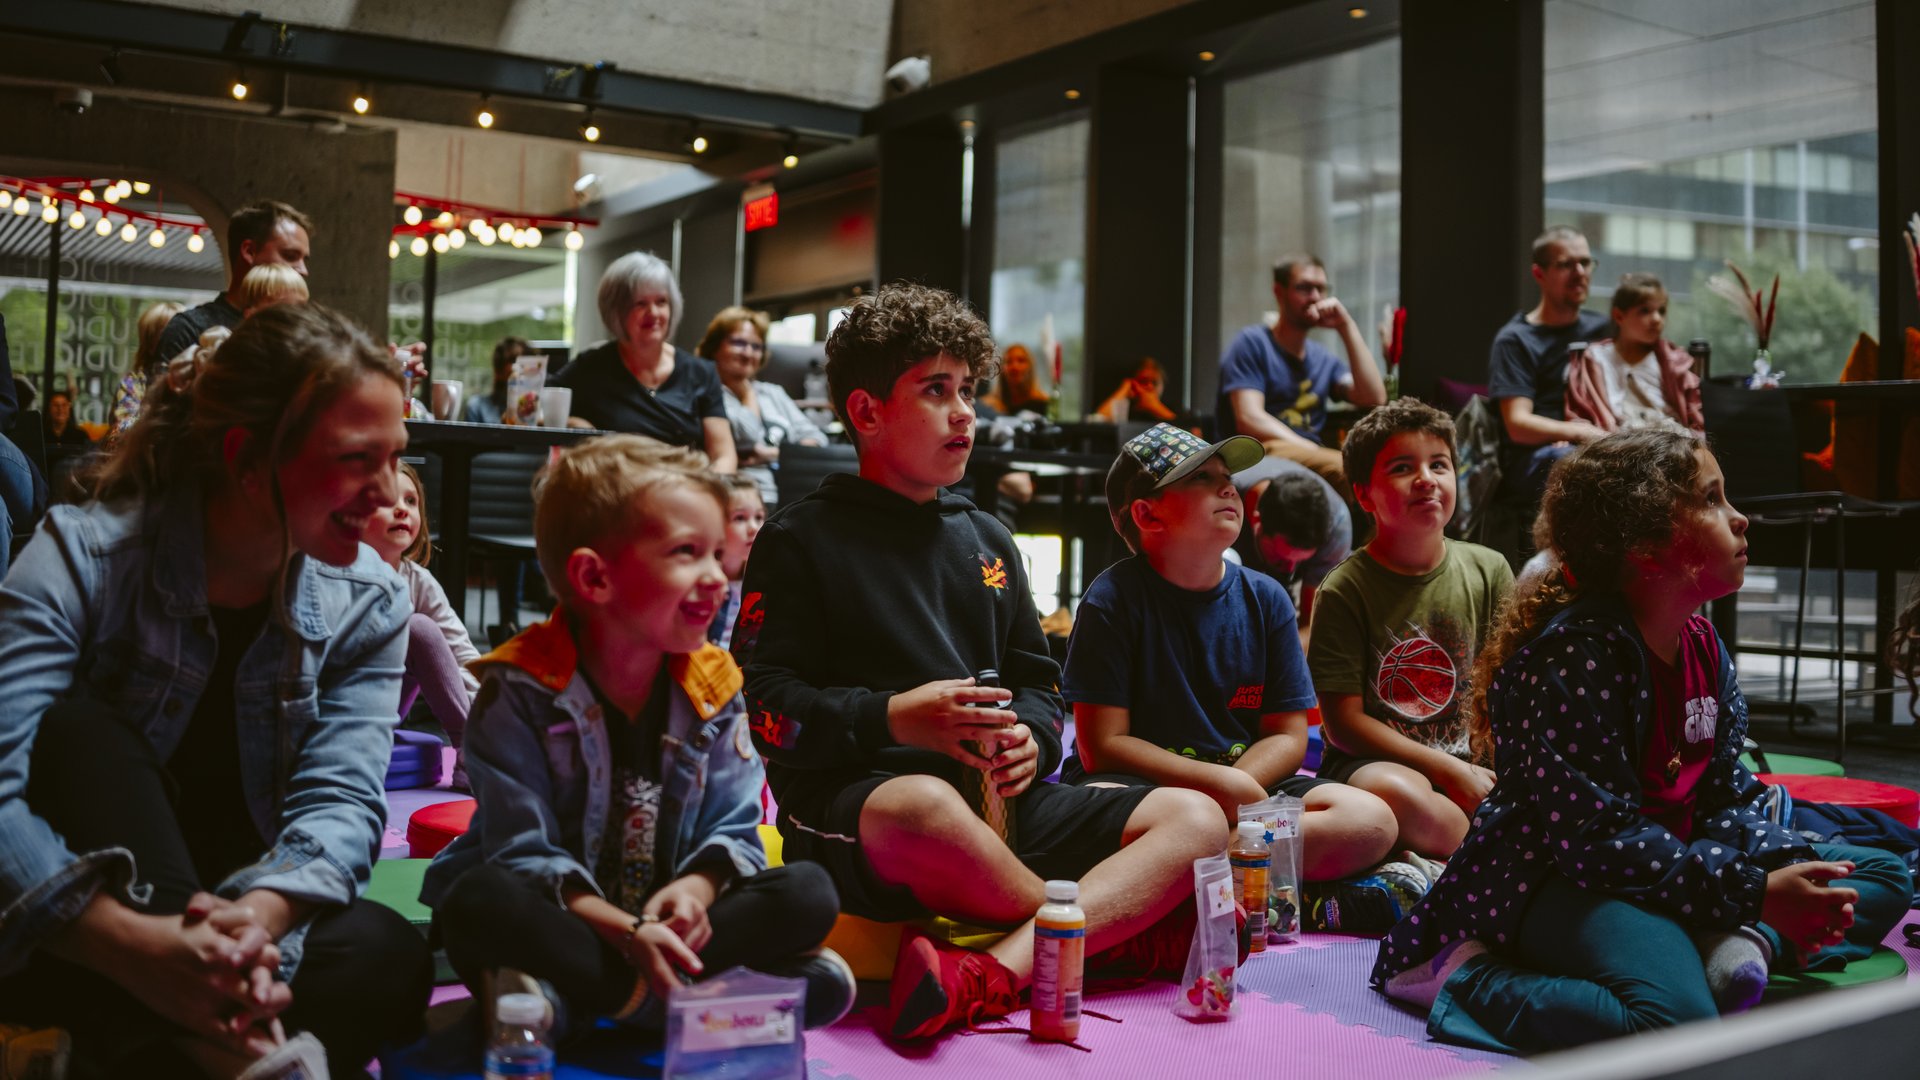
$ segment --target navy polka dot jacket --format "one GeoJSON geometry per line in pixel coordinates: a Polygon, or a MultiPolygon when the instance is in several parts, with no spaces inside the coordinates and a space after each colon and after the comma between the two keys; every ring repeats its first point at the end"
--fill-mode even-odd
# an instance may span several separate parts
{"type": "Polygon", "coordinates": [[[1654,710],[1645,646],[1620,602],[1594,599],[1569,607],[1502,667],[1489,689],[1497,784],[1477,810],[1468,836],[1428,895],[1384,939],[1371,977],[1374,986],[1427,960],[1451,942],[1475,937],[1497,953],[1513,937],[1531,894],[1556,872],[1580,886],[1662,911],[1696,930],[1758,922],[1768,871],[1814,857],[1810,845],[1789,830],[1769,823],[1755,806],[1765,788],[1738,761],[1749,717],[1725,644],[1720,642],[1720,707],[1715,752],[1698,786],[1691,841],[1683,841],[1640,811],[1639,768],[1654,710]]]}

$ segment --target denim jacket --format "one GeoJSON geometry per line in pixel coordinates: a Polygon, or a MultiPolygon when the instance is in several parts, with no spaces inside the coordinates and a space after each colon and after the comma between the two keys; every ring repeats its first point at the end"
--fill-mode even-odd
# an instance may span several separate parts
{"type": "MultiPolygon", "coordinates": [[[[436,908],[462,873],[485,862],[496,862],[562,902],[568,885],[601,892],[594,875],[606,838],[613,788],[613,763],[605,717],[586,679],[577,677],[578,659],[574,638],[562,615],[555,614],[474,663],[483,681],[466,729],[465,762],[478,805],[469,829],[439,854],[427,871],[420,899],[436,908]]],[[[661,751],[661,865],[678,877],[698,867],[718,865],[744,878],[766,868],[766,856],[758,835],[764,768],[751,740],[739,692],[743,678],[729,655],[710,644],[696,652],[667,656],[671,693],[661,751]]]]}
{"type": "MultiPolygon", "coordinates": [[[[25,796],[35,732],[48,708],[69,698],[100,702],[146,735],[163,761],[172,754],[191,720],[215,660],[216,646],[206,593],[203,502],[196,487],[153,500],[53,507],[0,590],[0,892],[0,973],[17,969],[41,940],[79,913],[101,887],[120,888],[135,902],[148,896],[130,852],[120,848],[76,854],[29,806],[25,796]]],[[[399,577],[364,545],[354,565],[338,568],[295,554],[285,576],[284,620],[271,616],[238,665],[235,696],[244,800],[262,840],[263,856],[216,887],[227,898],[261,887],[320,905],[347,905],[365,888],[385,825],[384,771],[390,756],[411,606],[399,577]]],[[[283,977],[297,968],[305,926],[280,940],[283,977]]]]}

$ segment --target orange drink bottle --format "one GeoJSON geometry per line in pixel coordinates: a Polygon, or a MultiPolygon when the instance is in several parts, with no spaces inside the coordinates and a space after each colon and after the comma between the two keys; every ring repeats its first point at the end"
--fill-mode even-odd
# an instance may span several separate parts
{"type": "Polygon", "coordinates": [[[1045,903],[1036,914],[1033,969],[1030,996],[1030,1028],[1035,1039],[1066,1042],[1077,1041],[1080,1025],[1086,923],[1084,911],[1078,906],[1078,882],[1053,880],[1045,882],[1045,903]]]}
{"type": "Polygon", "coordinates": [[[1265,838],[1265,825],[1255,821],[1239,822],[1229,853],[1235,892],[1247,912],[1247,927],[1250,937],[1250,953],[1265,952],[1267,943],[1268,881],[1271,865],[1271,857],[1265,838]]]}

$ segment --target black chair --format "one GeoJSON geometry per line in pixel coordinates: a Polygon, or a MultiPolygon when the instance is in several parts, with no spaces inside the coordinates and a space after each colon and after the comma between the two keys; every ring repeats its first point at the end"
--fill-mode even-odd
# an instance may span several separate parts
{"type": "Polygon", "coordinates": [[[779,504],[786,507],[815,491],[829,474],[843,472],[858,473],[858,457],[854,446],[842,444],[814,447],[789,443],[782,447],[777,466],[774,470],[779,504]]]}
{"type": "Polygon", "coordinates": [[[1802,559],[1796,611],[1789,697],[1786,706],[1790,732],[1798,707],[1800,665],[1803,659],[1808,579],[1811,569],[1814,531],[1817,526],[1833,526],[1836,570],[1836,652],[1840,654],[1841,683],[1837,699],[1837,760],[1844,760],[1847,736],[1847,708],[1845,626],[1846,523],[1850,519],[1899,516],[1917,505],[1870,500],[1839,491],[1802,492],[1801,465],[1789,398],[1783,393],[1747,389],[1738,383],[1709,380],[1701,386],[1704,421],[1726,480],[1726,497],[1757,526],[1799,526],[1802,533],[1802,559]]]}
{"type": "MultiPolygon", "coordinates": [[[[487,562],[524,563],[536,558],[533,529],[534,502],[532,492],[533,479],[548,460],[546,452],[492,452],[475,455],[472,464],[468,536],[469,557],[487,562]]],[[[502,604],[501,625],[518,625],[517,610],[508,612],[502,604]]],[[[485,576],[484,572],[481,626],[485,627],[485,576]]]]}

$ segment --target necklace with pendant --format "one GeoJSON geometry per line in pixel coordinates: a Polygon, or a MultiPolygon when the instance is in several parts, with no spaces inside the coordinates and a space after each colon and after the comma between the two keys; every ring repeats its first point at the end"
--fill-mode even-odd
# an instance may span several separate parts
{"type": "Polygon", "coordinates": [[[1669,786],[1676,784],[1682,763],[1682,749],[1677,747],[1666,765],[1666,779],[1669,786]]]}

